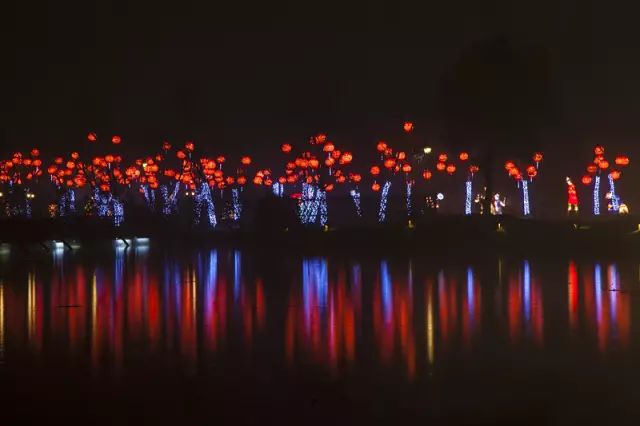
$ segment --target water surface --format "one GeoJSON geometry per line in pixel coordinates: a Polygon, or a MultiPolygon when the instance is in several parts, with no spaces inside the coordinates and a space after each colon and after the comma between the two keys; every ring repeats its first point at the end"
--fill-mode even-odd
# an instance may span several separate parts
{"type": "Polygon", "coordinates": [[[199,423],[265,424],[270,421],[300,424],[352,423],[509,424],[636,424],[640,414],[640,262],[636,260],[550,259],[498,257],[447,260],[424,257],[327,256],[310,258],[299,254],[225,249],[191,249],[163,248],[139,242],[128,249],[118,245],[102,250],[81,248],[73,252],[57,247],[50,253],[3,248],[0,252],[0,378],[2,382],[0,420],[62,420],[72,423],[180,424],[199,423]]]}

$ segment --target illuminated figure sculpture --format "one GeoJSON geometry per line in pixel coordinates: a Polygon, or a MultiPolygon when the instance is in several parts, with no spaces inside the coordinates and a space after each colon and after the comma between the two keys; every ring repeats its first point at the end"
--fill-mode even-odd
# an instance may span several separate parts
{"type": "Polygon", "coordinates": [[[491,214],[496,215],[502,215],[503,211],[503,209],[506,205],[506,197],[502,200],[500,200],[500,194],[496,193],[493,198],[491,206],[491,214]]]}
{"type": "Polygon", "coordinates": [[[572,213],[577,214],[578,212],[578,202],[579,204],[576,188],[569,177],[566,177],[567,188],[568,204],[568,214],[572,213]]]}
{"type": "Polygon", "coordinates": [[[484,212],[484,201],[486,197],[486,187],[483,187],[483,192],[479,193],[476,194],[473,201],[473,209],[474,213],[481,214],[485,213],[484,212]]]}

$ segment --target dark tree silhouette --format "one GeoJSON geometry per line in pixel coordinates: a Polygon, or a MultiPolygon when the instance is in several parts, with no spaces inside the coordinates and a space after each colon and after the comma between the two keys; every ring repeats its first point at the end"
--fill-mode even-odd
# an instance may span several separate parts
{"type": "Polygon", "coordinates": [[[444,76],[437,100],[438,117],[443,131],[442,138],[453,146],[471,151],[478,160],[487,187],[486,208],[488,210],[491,197],[495,172],[501,168],[505,157],[528,158],[534,149],[542,148],[538,135],[555,121],[557,105],[553,85],[551,61],[547,51],[539,47],[515,43],[502,36],[473,46],[461,53],[458,60],[444,76]]]}

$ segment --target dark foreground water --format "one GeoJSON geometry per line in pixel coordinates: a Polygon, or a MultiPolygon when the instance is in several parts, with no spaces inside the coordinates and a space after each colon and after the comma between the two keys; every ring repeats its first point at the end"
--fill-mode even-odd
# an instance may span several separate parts
{"type": "Polygon", "coordinates": [[[80,249],[73,253],[58,247],[49,254],[0,249],[0,423],[14,425],[36,420],[41,424],[263,424],[637,424],[640,416],[640,264],[637,260],[531,259],[489,256],[473,259],[434,259],[427,257],[305,256],[297,254],[207,249],[158,248],[140,242],[132,248],[80,249]]]}

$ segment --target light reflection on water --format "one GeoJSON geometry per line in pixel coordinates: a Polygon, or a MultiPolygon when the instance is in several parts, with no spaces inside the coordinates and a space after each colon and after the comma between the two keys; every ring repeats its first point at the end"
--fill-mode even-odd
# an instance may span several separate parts
{"type": "Polygon", "coordinates": [[[5,369],[14,362],[25,363],[25,354],[37,358],[60,357],[71,365],[85,366],[96,374],[121,375],[142,359],[174,368],[188,375],[206,371],[211,360],[217,359],[218,369],[242,359],[249,368],[262,356],[289,368],[321,368],[335,377],[362,369],[371,372],[385,370],[399,379],[409,381],[429,376],[451,359],[463,356],[472,363],[475,355],[488,348],[505,353],[542,354],[558,350],[581,351],[581,355],[614,352],[632,355],[632,310],[638,265],[632,262],[617,263],[568,261],[551,265],[533,260],[494,259],[480,263],[439,265],[416,259],[340,259],[321,257],[299,258],[290,262],[276,260],[259,262],[256,254],[234,250],[210,250],[171,254],[142,245],[127,249],[119,244],[108,255],[81,257],[56,246],[49,261],[4,263],[0,280],[0,361],[5,369]]]}

